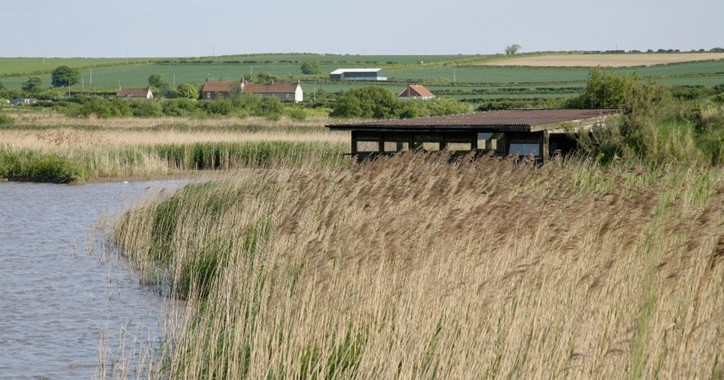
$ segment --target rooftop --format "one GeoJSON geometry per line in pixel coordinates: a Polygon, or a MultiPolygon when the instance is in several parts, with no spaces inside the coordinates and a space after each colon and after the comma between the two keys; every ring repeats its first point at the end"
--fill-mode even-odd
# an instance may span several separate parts
{"type": "Polygon", "coordinates": [[[273,83],[269,84],[261,83],[245,83],[244,87],[243,92],[248,93],[294,93],[299,85],[298,83],[273,83]]]}
{"type": "Polygon", "coordinates": [[[411,84],[397,96],[400,97],[434,97],[435,95],[428,89],[422,85],[411,84]]]}
{"type": "Polygon", "coordinates": [[[378,72],[382,70],[383,69],[377,68],[339,68],[330,73],[333,74],[341,74],[347,72],[378,72]]]}
{"type": "Polygon", "coordinates": [[[558,109],[556,110],[505,110],[456,115],[416,118],[412,119],[390,120],[329,125],[327,127],[333,130],[395,130],[399,131],[412,130],[480,130],[522,132],[534,132],[559,128],[563,122],[594,122],[618,111],[610,109],[558,109]]]}
{"type": "Polygon", "coordinates": [[[207,92],[230,92],[241,86],[239,81],[207,81],[204,85],[202,91],[207,92]]]}
{"type": "Polygon", "coordinates": [[[117,92],[116,96],[119,97],[140,97],[144,98],[147,96],[149,89],[148,87],[144,88],[120,88],[117,92]]]}

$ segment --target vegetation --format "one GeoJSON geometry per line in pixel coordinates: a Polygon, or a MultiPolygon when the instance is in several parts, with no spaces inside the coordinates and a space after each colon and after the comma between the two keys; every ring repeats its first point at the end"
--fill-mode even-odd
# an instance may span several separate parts
{"type": "Polygon", "coordinates": [[[169,336],[161,357],[147,366],[156,376],[186,378],[471,378],[479,377],[714,378],[722,374],[724,283],[723,239],[721,233],[724,178],[720,169],[668,165],[663,171],[632,162],[603,167],[582,159],[533,167],[492,159],[450,165],[444,156],[404,155],[354,167],[240,173],[222,181],[190,185],[174,195],[160,196],[121,217],[114,232],[118,243],[151,284],[160,283],[165,269],[170,275],[171,295],[185,299],[183,325],[169,336]]]}
{"type": "Polygon", "coordinates": [[[302,63],[301,67],[300,67],[303,74],[311,75],[316,74],[320,74],[321,70],[318,62],[314,60],[310,61],[307,61],[302,63]]]}
{"type": "Polygon", "coordinates": [[[407,118],[412,117],[456,114],[470,112],[470,106],[453,100],[434,99],[423,101],[411,101],[398,99],[395,94],[383,88],[376,86],[371,86],[348,91],[337,101],[330,115],[337,117],[372,118],[407,118]]]}
{"type": "Polygon", "coordinates": [[[52,73],[51,78],[51,83],[53,87],[66,87],[75,85],[81,82],[80,72],[67,66],[58,66],[52,73]]]}
{"type": "Polygon", "coordinates": [[[505,49],[505,54],[508,55],[512,55],[517,54],[521,47],[519,44],[514,44],[507,46],[505,49]]]}
{"type": "Polygon", "coordinates": [[[32,95],[37,94],[42,90],[42,81],[40,78],[33,76],[34,77],[29,77],[25,83],[23,84],[22,89],[25,92],[32,95]]]}
{"type": "Polygon", "coordinates": [[[609,162],[616,159],[641,160],[653,165],[707,163],[715,166],[724,164],[724,107],[716,103],[708,101],[704,103],[674,100],[666,89],[649,81],[642,81],[635,76],[619,77],[594,68],[591,73],[587,86],[582,94],[570,100],[566,106],[577,108],[610,108],[619,109],[622,113],[617,117],[609,118],[606,123],[595,127],[590,134],[579,134],[577,137],[582,151],[597,158],[603,162],[609,162]]]}

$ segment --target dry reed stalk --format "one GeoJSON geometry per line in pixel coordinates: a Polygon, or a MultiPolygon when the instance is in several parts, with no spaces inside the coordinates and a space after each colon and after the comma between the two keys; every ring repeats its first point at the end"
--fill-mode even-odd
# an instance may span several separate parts
{"type": "Polygon", "coordinates": [[[219,259],[214,276],[204,285],[191,279],[190,302],[198,306],[175,336],[176,348],[169,356],[172,377],[195,378],[221,377],[444,378],[515,377],[526,378],[615,378],[628,377],[705,378],[721,375],[724,346],[724,265],[718,258],[724,221],[724,177],[718,170],[673,169],[662,174],[620,170],[607,171],[586,163],[550,164],[537,169],[491,158],[455,166],[436,156],[404,155],[364,165],[339,169],[301,168],[240,174],[231,179],[185,190],[180,195],[147,203],[125,217],[118,230],[118,241],[139,267],[151,268],[158,250],[151,241],[168,242],[172,256],[169,263],[177,281],[213,247],[227,247],[215,253],[219,259]],[[159,241],[159,209],[175,203],[174,224],[159,241]]]}

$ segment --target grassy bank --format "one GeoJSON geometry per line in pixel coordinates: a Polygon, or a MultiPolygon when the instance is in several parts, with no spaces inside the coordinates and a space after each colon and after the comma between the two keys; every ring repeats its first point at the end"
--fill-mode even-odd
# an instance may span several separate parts
{"type": "Polygon", "coordinates": [[[335,168],[302,167],[240,174],[223,181],[188,186],[173,195],[161,196],[125,214],[116,225],[115,238],[147,280],[160,282],[165,269],[170,273],[172,293],[187,300],[185,325],[169,337],[169,348],[153,368],[174,378],[558,378],[718,378],[724,374],[724,209],[724,175],[720,168],[668,166],[653,169],[633,164],[603,167],[585,162],[551,163],[536,169],[493,159],[451,167],[443,158],[405,155],[355,167],[335,168]]]}

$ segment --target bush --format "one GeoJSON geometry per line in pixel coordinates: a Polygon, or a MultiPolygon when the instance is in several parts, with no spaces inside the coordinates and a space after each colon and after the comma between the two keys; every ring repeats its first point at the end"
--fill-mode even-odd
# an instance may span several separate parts
{"type": "Polygon", "coordinates": [[[396,110],[399,106],[399,101],[392,92],[380,87],[371,86],[348,91],[339,99],[330,116],[343,117],[384,118],[391,118],[396,116],[396,110]]]}
{"type": "Polygon", "coordinates": [[[158,102],[149,100],[141,100],[139,101],[134,101],[130,103],[131,112],[133,116],[138,117],[158,117],[163,115],[162,108],[158,102]]]}
{"type": "Polygon", "coordinates": [[[267,118],[271,120],[279,120],[283,114],[284,108],[282,102],[279,98],[275,97],[265,97],[261,99],[261,100],[258,108],[256,114],[267,118]]]}
{"type": "Polygon", "coordinates": [[[82,105],[77,111],[79,115],[87,117],[91,115],[94,115],[100,118],[123,117],[132,115],[131,108],[128,101],[120,100],[118,99],[108,100],[100,98],[92,98],[82,105]]]}
{"type": "Polygon", "coordinates": [[[201,104],[201,108],[209,115],[220,115],[225,116],[231,114],[233,110],[232,102],[228,100],[212,100],[210,101],[205,101],[201,104]]]}
{"type": "Polygon", "coordinates": [[[587,84],[583,94],[570,100],[568,104],[569,108],[621,108],[625,105],[627,92],[630,90],[631,82],[637,80],[633,77],[629,78],[616,76],[607,73],[598,68],[593,68],[590,73],[587,84]]]}
{"type": "Polygon", "coordinates": [[[302,121],[306,119],[307,115],[306,111],[300,108],[296,108],[289,111],[289,116],[294,120],[302,121]]]}
{"type": "Polygon", "coordinates": [[[169,100],[163,103],[162,110],[163,114],[169,116],[187,116],[195,113],[197,109],[197,103],[191,100],[183,98],[169,100]]]}

